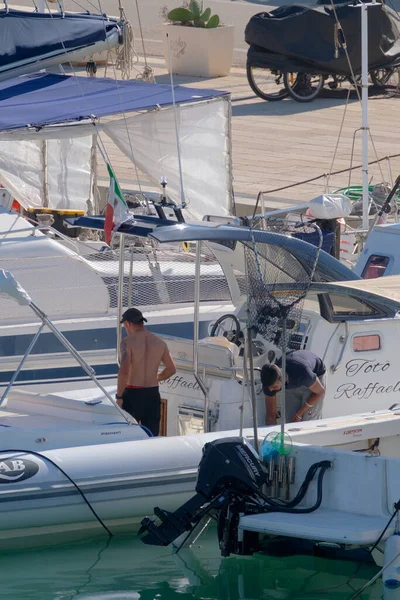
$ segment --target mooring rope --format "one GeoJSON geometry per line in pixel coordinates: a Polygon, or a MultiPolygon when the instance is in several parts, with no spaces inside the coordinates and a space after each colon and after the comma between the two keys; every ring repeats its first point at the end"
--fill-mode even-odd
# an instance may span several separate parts
{"type": "MultiPolygon", "coordinates": [[[[263,190],[258,193],[257,198],[256,204],[253,213],[253,217],[256,215],[257,209],[262,195],[266,195],[292,188],[319,180],[319,179],[328,177],[328,173],[324,173],[317,176],[291,184],[268,190],[263,190]]],[[[354,170],[361,169],[363,165],[357,165],[349,168],[338,170],[334,172],[330,173],[330,176],[340,175],[354,170]]],[[[385,160],[388,160],[400,157],[400,153],[384,156],[380,159],[375,160],[368,163],[369,166],[379,163],[385,160]]]]}

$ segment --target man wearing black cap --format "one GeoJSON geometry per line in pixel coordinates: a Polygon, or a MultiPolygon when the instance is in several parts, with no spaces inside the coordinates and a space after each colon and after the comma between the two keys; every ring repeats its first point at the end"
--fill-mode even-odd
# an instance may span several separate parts
{"type": "MultiPolygon", "coordinates": [[[[321,418],[323,401],[326,392],[325,377],[326,368],[322,360],[313,352],[305,350],[296,350],[288,353],[286,359],[285,407],[288,421],[296,422],[321,418]]],[[[275,425],[277,412],[276,394],[282,390],[282,357],[273,364],[267,364],[262,367],[261,374],[261,380],[265,397],[266,409],[266,425],[275,425]]]]}
{"type": "Polygon", "coordinates": [[[137,308],[129,308],[122,316],[121,321],[128,335],[121,341],[121,360],[118,375],[118,382],[116,398],[118,405],[129,413],[139,422],[151,431],[152,435],[158,435],[160,423],[160,408],[161,404],[158,384],[175,374],[176,368],[165,341],[161,338],[145,329],[144,324],[147,320],[137,308]],[[165,368],[159,373],[158,372],[161,362],[165,368]]]}

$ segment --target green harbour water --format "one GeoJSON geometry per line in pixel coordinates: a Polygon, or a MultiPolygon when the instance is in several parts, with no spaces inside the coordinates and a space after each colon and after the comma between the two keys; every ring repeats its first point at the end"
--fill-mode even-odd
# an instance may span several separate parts
{"type": "MultiPolygon", "coordinates": [[[[347,600],[378,572],[373,564],[303,555],[271,557],[261,553],[248,557],[232,556],[226,559],[220,556],[214,528],[210,528],[199,538],[191,549],[184,549],[174,556],[170,548],[158,548],[144,545],[138,537],[113,537],[25,550],[4,551],[0,553],[0,569],[1,575],[0,600],[180,600],[198,599],[217,600],[347,600]]],[[[359,597],[363,600],[384,599],[382,583],[379,579],[359,597]]]]}

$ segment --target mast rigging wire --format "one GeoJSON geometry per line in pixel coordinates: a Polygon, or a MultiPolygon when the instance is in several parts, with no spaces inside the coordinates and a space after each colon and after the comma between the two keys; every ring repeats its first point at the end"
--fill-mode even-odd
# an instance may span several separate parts
{"type": "MultiPolygon", "coordinates": [[[[122,111],[123,116],[127,131],[129,143],[132,155],[132,160],[135,170],[138,182],[139,191],[142,193],[142,191],[138,171],[134,158],[134,154],[128,127],[127,127],[125,111],[122,111]]],[[[97,126],[95,118],[92,122],[93,122],[100,145],[101,144],[104,154],[107,158],[107,162],[112,165],[111,161],[106,150],[101,134],[97,126]]],[[[55,28],[58,34],[60,42],[67,56],[67,51],[50,9],[48,4],[48,0],[45,0],[47,9],[49,12],[55,28]]],[[[87,99],[79,82],[79,78],[76,73],[75,69],[70,60],[67,60],[79,86],[81,95],[86,104],[88,104],[87,99]]],[[[105,25],[104,14],[99,0],[99,7],[103,20],[103,26],[105,31],[105,25]]],[[[117,90],[120,96],[120,91],[114,65],[114,73],[117,90]]]]}

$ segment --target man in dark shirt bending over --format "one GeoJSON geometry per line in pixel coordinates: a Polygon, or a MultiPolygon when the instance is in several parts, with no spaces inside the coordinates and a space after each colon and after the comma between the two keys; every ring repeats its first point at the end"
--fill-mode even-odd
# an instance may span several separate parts
{"type": "MultiPolygon", "coordinates": [[[[286,399],[285,403],[287,421],[299,422],[303,420],[312,420],[321,418],[323,400],[325,395],[325,375],[326,369],[322,360],[312,352],[305,350],[299,350],[288,353],[286,357],[286,399]]],[[[266,409],[266,425],[275,425],[277,412],[276,401],[276,394],[282,389],[282,359],[280,358],[273,364],[265,364],[261,371],[261,380],[265,397],[266,409]]]]}

